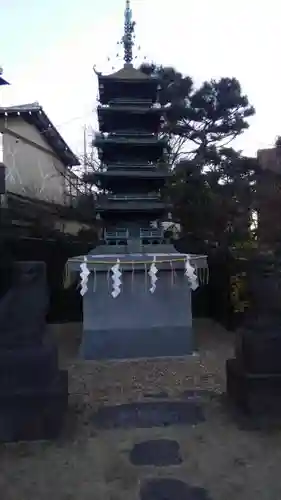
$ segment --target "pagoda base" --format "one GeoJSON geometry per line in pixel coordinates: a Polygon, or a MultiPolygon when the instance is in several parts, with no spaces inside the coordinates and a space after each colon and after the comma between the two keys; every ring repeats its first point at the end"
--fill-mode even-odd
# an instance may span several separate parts
{"type": "Polygon", "coordinates": [[[155,327],[139,329],[135,328],[129,329],[125,329],[83,330],[83,337],[80,349],[80,357],[86,360],[127,359],[133,359],[157,357],[182,356],[190,354],[194,351],[194,342],[192,328],[191,326],[181,327],[175,327],[155,327]]]}
{"type": "MultiPolygon", "coordinates": [[[[176,356],[184,356],[192,353],[195,348],[192,326],[192,317],[191,290],[188,278],[184,275],[186,255],[176,252],[172,245],[152,245],[143,253],[120,253],[121,248],[112,247],[103,253],[104,245],[87,255],[87,266],[90,272],[88,277],[87,290],[83,298],[83,335],[80,351],[80,356],[87,360],[142,358],[176,356]],[[121,292],[116,298],[112,298],[112,267],[118,259],[120,263],[121,277],[121,292]],[[151,293],[151,279],[149,273],[150,267],[154,258],[157,269],[157,279],[155,292],[151,293]],[[163,252],[163,250],[172,250],[172,252],[163,252]]],[[[205,256],[194,256],[189,256],[191,264],[197,269],[207,269],[207,261],[205,256]]],[[[68,261],[69,270],[80,271],[80,264],[85,257],[81,256],[68,261]]]]}
{"type": "MultiPolygon", "coordinates": [[[[194,348],[192,330],[191,291],[188,280],[184,275],[184,269],[178,269],[177,279],[173,285],[170,264],[161,263],[161,260],[175,259],[175,254],[158,255],[159,262],[155,263],[159,270],[155,293],[150,293],[150,278],[148,273],[152,257],[147,254],[118,255],[121,261],[122,277],[121,293],[116,299],[111,296],[112,285],[111,272],[108,276],[108,266],[97,268],[95,273],[89,275],[88,290],[83,299],[83,337],[80,352],[82,358],[88,360],[140,358],[145,357],[183,356],[191,353],[194,348]],[[134,263],[134,270],[133,274],[131,264],[125,264],[129,261],[134,263]],[[145,271],[144,261],[148,263],[145,271]]],[[[116,261],[116,255],[92,256],[98,261],[107,260],[116,261]]],[[[175,267],[185,263],[175,262],[175,267]]],[[[91,269],[91,263],[87,266],[91,269]]]]}

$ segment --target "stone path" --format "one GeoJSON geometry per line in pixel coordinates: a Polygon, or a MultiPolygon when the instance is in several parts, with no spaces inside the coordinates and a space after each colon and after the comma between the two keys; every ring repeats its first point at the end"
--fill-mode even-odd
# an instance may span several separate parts
{"type": "Polygon", "coordinates": [[[101,429],[120,428],[126,429],[133,428],[144,428],[159,427],[173,425],[194,425],[205,420],[204,413],[201,405],[194,401],[155,401],[153,402],[143,402],[119,405],[117,406],[108,406],[100,408],[96,413],[93,419],[95,425],[101,429]]]}
{"type": "MultiPolygon", "coordinates": [[[[183,394],[184,401],[168,401],[168,394],[164,392],[147,394],[145,397],[166,398],[165,401],[142,402],[103,407],[98,409],[94,416],[93,421],[96,426],[101,429],[119,429],[165,427],[173,425],[195,425],[205,420],[204,413],[201,402],[202,395],[207,396],[209,391],[203,391],[185,390],[183,394]]],[[[176,440],[164,439],[153,439],[135,443],[129,454],[129,459],[133,466],[167,467],[180,465],[183,461],[180,450],[180,445],[176,440]]],[[[156,477],[141,482],[139,494],[139,500],[211,500],[206,489],[193,486],[183,481],[166,477],[160,479],[156,477]]]]}
{"type": "Polygon", "coordinates": [[[204,321],[196,325],[200,356],[184,359],[142,360],[138,362],[80,363],[77,359],[77,351],[80,340],[79,333],[68,324],[62,332],[61,326],[56,329],[57,341],[60,346],[61,366],[68,369],[70,394],[68,423],[62,436],[57,442],[20,443],[7,446],[0,445],[0,499],[8,500],[126,500],[281,500],[280,466],[281,460],[281,427],[274,431],[266,432],[249,430],[240,427],[222,402],[221,394],[225,391],[225,360],[232,356],[233,340],[230,333],[223,331],[216,325],[204,321]],[[182,403],[177,407],[188,423],[179,423],[171,411],[172,406],[166,403],[182,403]],[[99,409],[106,407],[120,407],[112,413],[102,413],[99,409]],[[104,430],[101,421],[102,416],[106,415],[106,425],[104,430]],[[155,412],[155,403],[160,404],[155,412]],[[145,417],[146,427],[142,422],[145,417]]]}

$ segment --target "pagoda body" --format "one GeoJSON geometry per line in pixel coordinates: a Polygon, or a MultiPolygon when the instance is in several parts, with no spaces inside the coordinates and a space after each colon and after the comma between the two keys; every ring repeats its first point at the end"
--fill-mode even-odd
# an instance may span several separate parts
{"type": "MultiPolygon", "coordinates": [[[[132,66],[133,29],[130,6],[127,0],[123,42],[125,54],[123,68],[111,75],[98,74],[99,92],[98,118],[100,131],[96,136],[94,144],[98,151],[100,162],[99,171],[86,179],[99,187],[96,210],[102,225],[101,245],[94,249],[88,256],[69,260],[70,269],[78,271],[83,260],[82,282],[83,304],[83,337],[80,355],[85,359],[132,358],[183,355],[192,352],[193,348],[190,281],[184,276],[186,256],[176,252],[172,244],[165,240],[161,222],[165,220],[170,208],[163,196],[163,188],[171,173],[166,161],[167,153],[167,139],[160,135],[163,111],[157,101],[160,82],[156,78],[148,76],[132,66]]],[[[206,267],[206,259],[202,256],[190,256],[190,262],[197,267],[206,267]]]]}
{"type": "Polygon", "coordinates": [[[104,242],[107,247],[114,245],[123,247],[122,251],[131,251],[132,245],[136,251],[142,252],[145,245],[164,243],[164,238],[161,223],[168,208],[163,198],[163,188],[170,173],[165,161],[167,139],[159,137],[162,110],[157,104],[158,81],[133,68],[131,64],[126,63],[122,70],[112,75],[99,77],[100,102],[98,113],[101,134],[95,140],[95,145],[98,149],[101,165],[100,171],[95,175],[96,183],[102,192],[99,196],[97,202],[97,209],[103,221],[104,230],[103,235],[104,242]]]}

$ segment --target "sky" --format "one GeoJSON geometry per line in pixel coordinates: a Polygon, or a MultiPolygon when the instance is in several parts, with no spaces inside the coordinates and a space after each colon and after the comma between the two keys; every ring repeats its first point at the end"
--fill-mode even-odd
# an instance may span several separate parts
{"type": "MultiPolygon", "coordinates": [[[[12,84],[0,89],[0,105],[4,106],[28,103],[38,101],[63,137],[75,153],[79,155],[83,153],[83,127],[87,125],[87,143],[90,143],[92,129],[96,129],[97,81],[93,68],[108,73],[122,67],[122,51],[116,42],[122,38],[125,0],[0,0],[1,29],[0,34],[0,66],[4,69],[3,76],[12,84]]],[[[277,135],[281,135],[281,75],[279,58],[281,5],[275,0],[172,0],[130,0],[136,27],[135,66],[146,60],[175,67],[184,74],[192,76],[196,85],[211,78],[236,77],[241,82],[242,89],[256,109],[256,115],[250,121],[250,128],[235,142],[235,146],[249,155],[255,155],[258,149],[272,146],[277,135]]]]}

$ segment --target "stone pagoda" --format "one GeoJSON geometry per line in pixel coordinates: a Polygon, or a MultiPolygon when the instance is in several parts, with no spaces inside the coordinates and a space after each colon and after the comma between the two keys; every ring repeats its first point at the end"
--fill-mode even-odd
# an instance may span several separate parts
{"type": "Polygon", "coordinates": [[[98,74],[99,94],[98,117],[100,130],[94,141],[100,160],[100,169],[86,180],[93,183],[99,188],[96,209],[102,228],[102,243],[87,256],[70,259],[68,266],[69,270],[81,270],[81,292],[83,296],[83,338],[80,355],[87,359],[116,358],[131,358],[187,354],[193,350],[191,327],[191,285],[194,289],[198,286],[196,270],[206,266],[205,256],[189,256],[177,253],[172,244],[165,240],[162,224],[167,218],[170,208],[164,198],[163,189],[171,172],[167,163],[168,139],[161,134],[161,121],[163,110],[158,102],[158,92],[161,88],[161,81],[147,75],[133,67],[134,24],[129,0],[126,3],[123,43],[124,51],[124,67],[111,75],[98,74]]]}
{"type": "Polygon", "coordinates": [[[107,76],[98,74],[100,102],[98,114],[100,134],[96,136],[95,145],[97,147],[102,168],[95,175],[94,181],[101,191],[97,204],[97,211],[103,221],[105,250],[112,253],[112,244],[123,252],[143,252],[143,245],[164,243],[163,230],[160,223],[167,211],[167,205],[163,200],[161,192],[170,173],[165,160],[167,144],[167,138],[159,138],[162,110],[157,104],[159,81],[155,78],[151,78],[132,67],[132,35],[133,25],[130,18],[130,10],[127,5],[125,21],[124,48],[124,67],[115,73],[107,76]]]}

